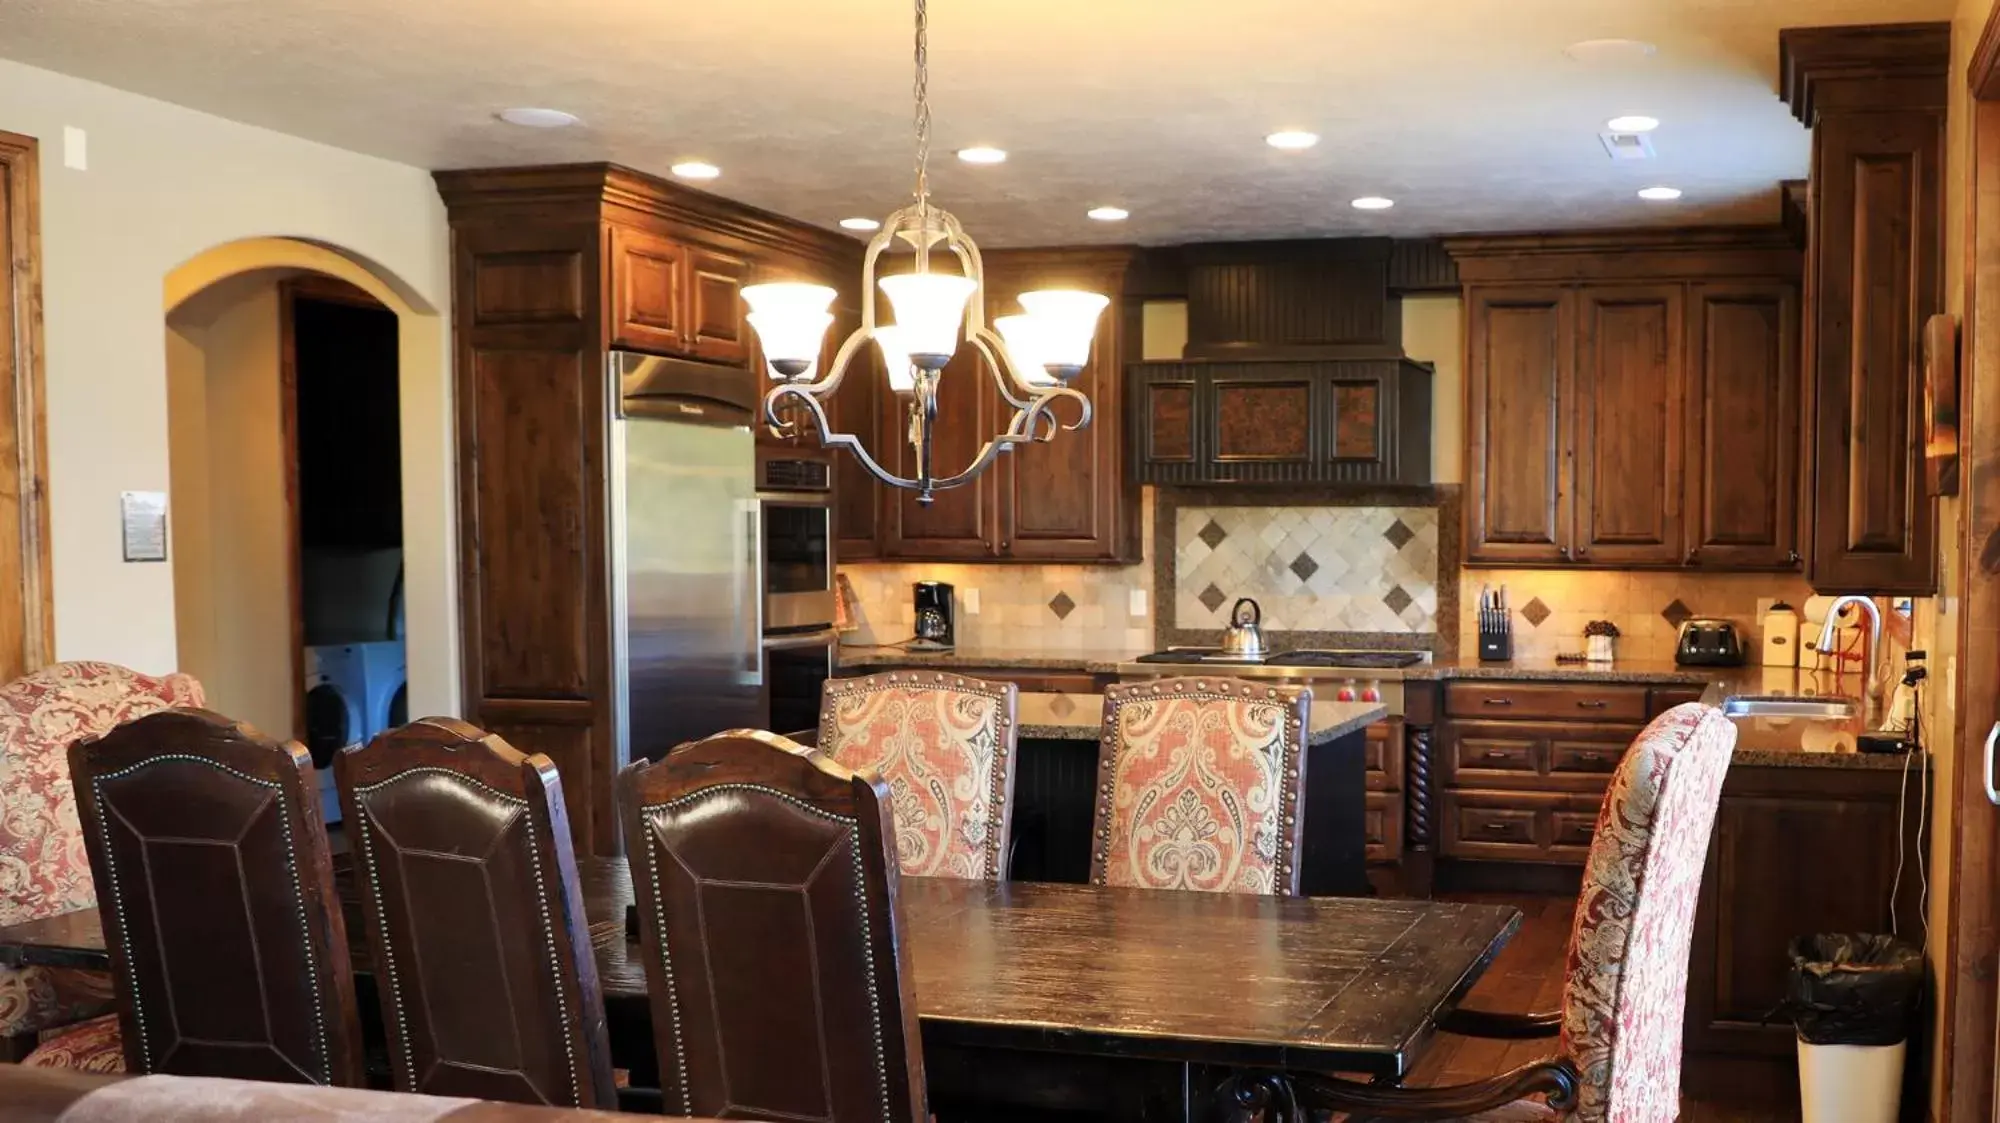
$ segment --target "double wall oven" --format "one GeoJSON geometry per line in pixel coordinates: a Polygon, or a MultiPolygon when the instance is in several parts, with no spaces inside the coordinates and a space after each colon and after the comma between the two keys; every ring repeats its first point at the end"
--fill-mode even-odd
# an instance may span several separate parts
{"type": "Polygon", "coordinates": [[[832,475],[830,458],[792,449],[757,449],[756,498],[759,510],[758,560],[761,583],[761,600],[764,728],[810,742],[817,727],[823,683],[833,673],[838,635],[835,629],[835,586],[832,475]]]}

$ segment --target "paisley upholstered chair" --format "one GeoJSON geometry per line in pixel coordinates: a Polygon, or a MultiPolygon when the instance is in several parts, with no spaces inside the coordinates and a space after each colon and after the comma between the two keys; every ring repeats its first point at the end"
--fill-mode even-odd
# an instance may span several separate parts
{"type": "Polygon", "coordinates": [[[1641,733],[1619,763],[1600,811],[1573,923],[1561,1012],[1523,1016],[1461,1009],[1439,1020],[1440,1029],[1460,1035],[1519,1040],[1560,1037],[1558,1055],[1481,1083],[1447,1088],[1385,1091],[1328,1079],[1295,1077],[1296,1093],[1306,1105],[1348,1110],[1354,1119],[1370,1118],[1368,1107],[1392,1097],[1406,1108],[1416,1103],[1435,1109],[1421,1118],[1472,1118],[1482,1121],[1561,1120],[1579,1123],[1669,1123],[1679,1117],[1682,1036],[1690,945],[1700,882],[1722,785],[1733,753],[1737,729],[1715,709],[1690,702],[1661,714],[1641,733]],[[1534,1092],[1548,1093],[1546,1101],[1519,1098],[1534,1092]]]}
{"type": "Polygon", "coordinates": [[[1108,687],[1105,693],[1090,880],[1098,885],[1296,895],[1299,884],[1300,797],[1305,779],[1305,737],[1312,695],[1309,688],[1257,684],[1225,677],[1183,677],[1108,687]]]}
{"type": "MultiPolygon", "coordinates": [[[[0,926],[10,926],[97,904],[65,754],[73,741],[104,734],[117,725],[165,708],[202,705],[202,688],[191,676],[176,674],[156,678],[103,662],[68,662],[51,665],[0,687],[0,926]]],[[[50,1031],[108,1012],[114,1003],[110,979],[102,973],[39,968],[0,968],[0,1060],[20,1060],[50,1031]]],[[[116,1058],[115,1042],[108,1054],[87,1051],[76,1055],[76,1063],[99,1064],[116,1058]]]]}
{"type": "Polygon", "coordinates": [[[858,678],[827,680],[819,731],[819,750],[849,769],[881,776],[892,792],[898,861],[902,875],[998,880],[1005,876],[1016,743],[1017,686],[935,672],[893,672],[858,678]]]}

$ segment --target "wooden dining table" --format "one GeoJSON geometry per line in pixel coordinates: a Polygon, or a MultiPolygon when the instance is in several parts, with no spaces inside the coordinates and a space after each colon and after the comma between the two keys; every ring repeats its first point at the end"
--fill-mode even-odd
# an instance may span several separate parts
{"type": "MultiPolygon", "coordinates": [[[[1408,1075],[1444,1014],[1465,994],[1522,923],[1516,909],[1493,905],[1365,898],[1296,898],[911,877],[901,879],[900,906],[933,1094],[984,1101],[1027,1090],[1044,1100],[1074,1094],[1134,1104],[1129,1116],[1186,1118],[1223,1075],[1248,1070],[1346,1073],[1388,1085],[1408,1075]]],[[[624,858],[586,858],[578,863],[616,1061],[639,1085],[656,1072],[644,965],[627,920],[633,893],[624,858]]],[[[109,968],[96,909],[0,929],[0,964],[109,968]]],[[[365,972],[367,954],[358,909],[349,909],[358,969],[365,972]]]]}

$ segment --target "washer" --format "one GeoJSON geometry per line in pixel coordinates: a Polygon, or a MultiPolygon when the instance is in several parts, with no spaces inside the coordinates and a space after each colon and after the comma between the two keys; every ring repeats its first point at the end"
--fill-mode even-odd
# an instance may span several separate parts
{"type": "Polygon", "coordinates": [[[306,744],[318,774],[323,815],[329,824],[342,819],[332,769],[335,754],[348,746],[366,743],[381,733],[407,722],[407,664],[404,644],[400,639],[365,643],[310,646],[305,649],[305,690],[306,744]]]}

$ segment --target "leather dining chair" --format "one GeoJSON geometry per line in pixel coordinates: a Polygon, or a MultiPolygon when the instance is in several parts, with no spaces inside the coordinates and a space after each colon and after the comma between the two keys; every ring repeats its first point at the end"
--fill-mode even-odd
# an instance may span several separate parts
{"type": "Polygon", "coordinates": [[[1297,1102],[1312,1108],[1348,1111],[1353,1122],[1373,1118],[1369,1105],[1397,1105],[1394,1117],[1502,1121],[1670,1123],[1680,1117],[1681,1063],[1689,958],[1696,909],[1709,840],[1736,739],[1737,728],[1715,708],[1687,702],[1654,718],[1623,756],[1601,805],[1572,925],[1561,1011],[1555,1013],[1515,1014],[1458,1008],[1437,1019],[1439,1030],[1463,1036],[1513,1040],[1559,1038],[1556,1054],[1480,1083],[1424,1089],[1382,1089],[1309,1075],[1292,1078],[1297,1102]],[[1519,1098],[1529,1091],[1550,1092],[1547,1100],[1519,1098]]]}
{"type": "Polygon", "coordinates": [[[395,730],[337,755],[335,769],[382,1005],[396,1091],[585,1108],[616,1107],[605,1018],[559,776],[549,757],[524,755],[496,736],[457,720],[432,717],[395,730]]]}
{"type": "Polygon", "coordinates": [[[116,985],[119,1032],[127,1071],[360,1087],[362,1066],[347,940],[334,891],[330,858],[310,757],[303,745],[275,740],[217,713],[175,708],[147,716],[71,747],[68,755],[116,985]]]}
{"type": "MultiPolygon", "coordinates": [[[[0,926],[12,926],[97,904],[69,772],[67,750],[76,740],[105,733],[119,724],[171,706],[203,704],[201,684],[188,675],[149,676],[115,664],[79,661],[52,664],[0,686],[0,850],[13,870],[6,893],[0,893],[0,926]]],[[[40,1045],[42,1037],[112,1011],[116,1005],[110,977],[101,972],[43,967],[0,968],[0,1061],[20,1061],[40,1045]]],[[[115,1071],[118,1052],[114,1035],[109,1049],[92,1049],[88,1043],[107,1037],[101,1026],[77,1029],[64,1047],[45,1052],[39,1063],[115,1071]]]]}
{"type": "Polygon", "coordinates": [[[1105,691],[1090,879],[1097,885],[1294,895],[1299,892],[1299,850],[1302,827],[1301,800],[1306,768],[1305,737],[1312,695],[1309,688],[1252,683],[1219,675],[1160,679],[1108,687],[1105,691]]]}
{"type": "Polygon", "coordinates": [[[878,774],[888,783],[895,811],[896,847],[901,873],[907,876],[941,876],[998,881],[1005,876],[1017,740],[1018,687],[955,674],[905,671],[825,681],[818,749],[853,771],[878,774]]]}
{"type": "Polygon", "coordinates": [[[888,786],[774,734],[737,730],[679,746],[656,763],[635,762],[619,775],[619,805],[634,887],[665,1106],[670,1114],[851,1123],[924,1123],[926,1100],[920,1038],[896,902],[898,878],[888,786]]]}

